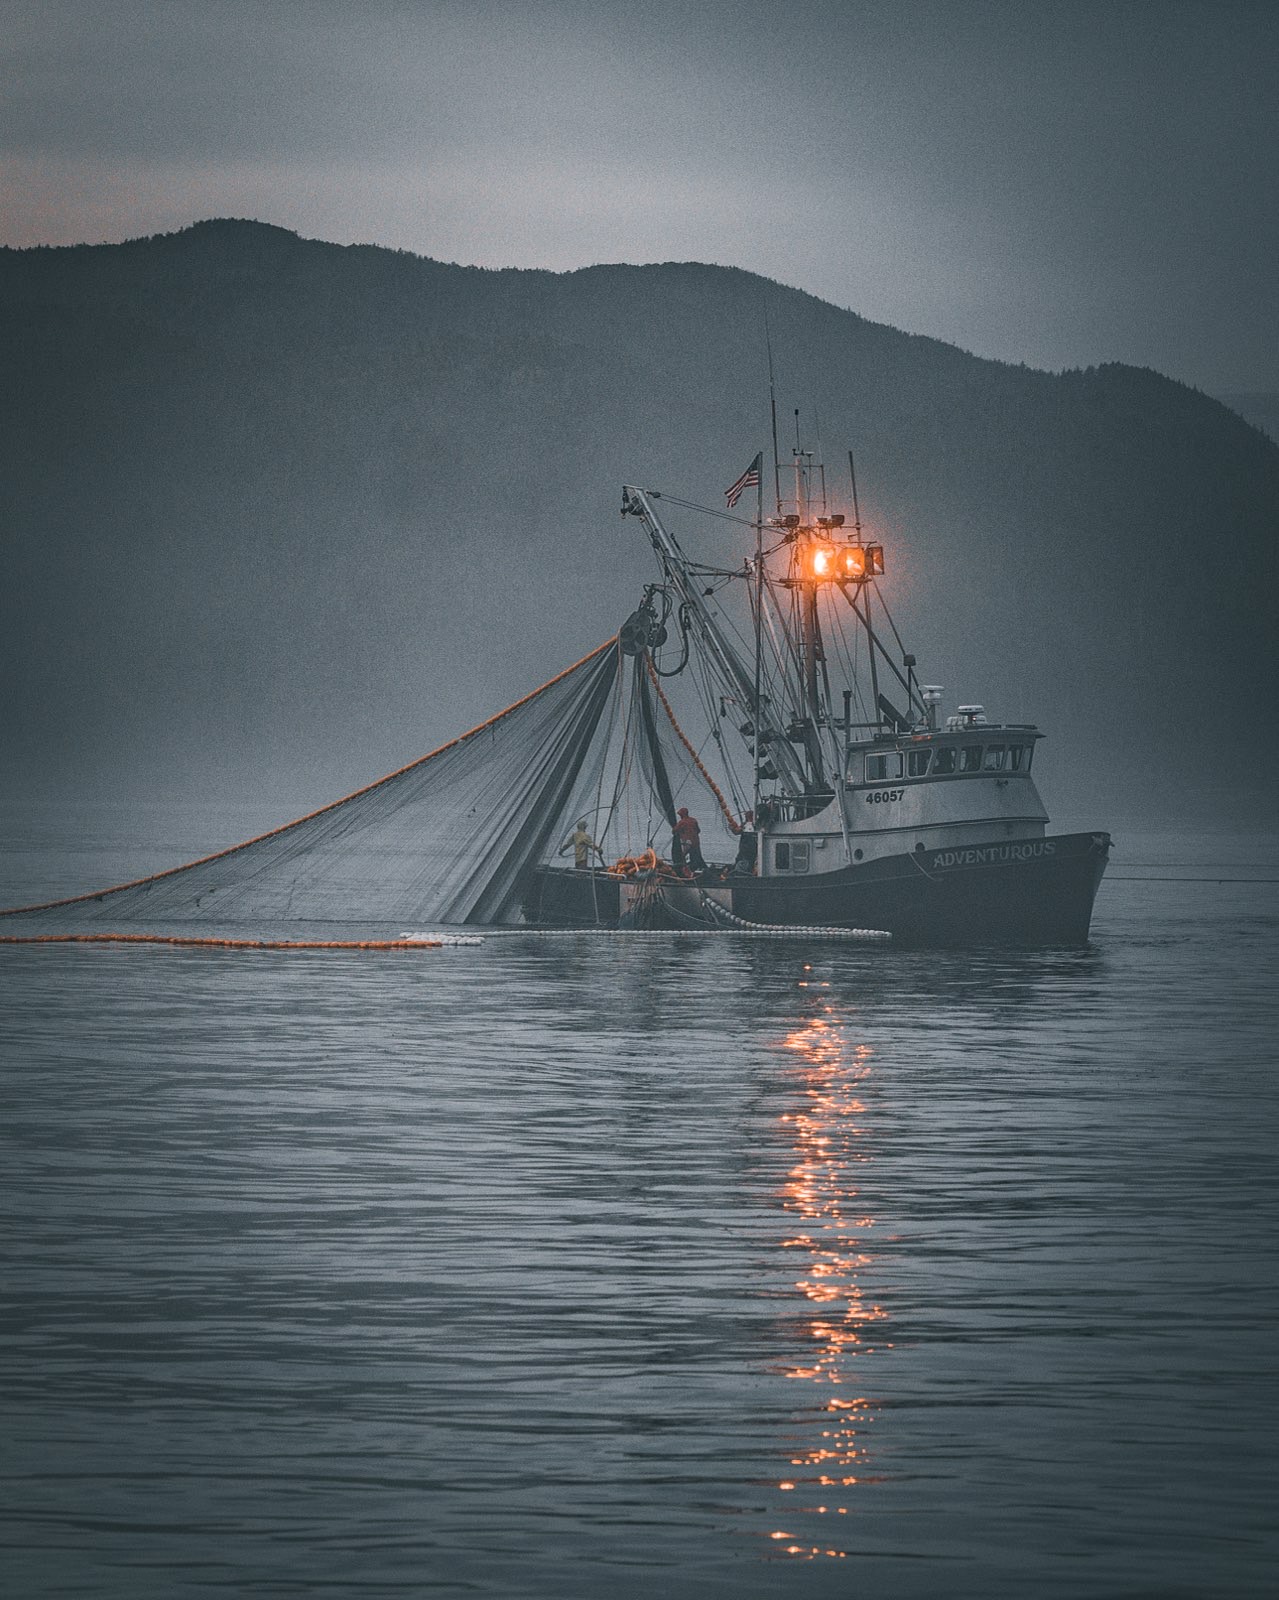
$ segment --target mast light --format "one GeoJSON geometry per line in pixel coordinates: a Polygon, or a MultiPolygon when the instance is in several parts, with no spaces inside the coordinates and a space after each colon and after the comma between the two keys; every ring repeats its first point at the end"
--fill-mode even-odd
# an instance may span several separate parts
{"type": "Polygon", "coordinates": [[[836,581],[845,582],[860,582],[869,577],[884,574],[883,550],[881,545],[835,544],[819,541],[811,544],[807,552],[807,574],[811,581],[820,582],[836,581]]]}
{"type": "Polygon", "coordinates": [[[847,545],[842,549],[840,564],[841,569],[840,576],[848,580],[860,580],[866,576],[866,549],[861,545],[847,545]]]}

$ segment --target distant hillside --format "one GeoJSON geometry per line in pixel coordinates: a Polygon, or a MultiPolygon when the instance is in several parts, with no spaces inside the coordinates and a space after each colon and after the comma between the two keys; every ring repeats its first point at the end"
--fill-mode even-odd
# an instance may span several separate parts
{"type": "MultiPolygon", "coordinates": [[[[1042,758],[1050,803],[1090,806],[1102,823],[1118,808],[1241,814],[1266,803],[1273,773],[1279,449],[1221,403],[1149,371],[1115,366],[1055,375],[978,359],[939,342],[898,332],[740,271],[694,265],[597,267],[568,274],[462,268],[381,249],[313,243],[260,223],[214,222],[128,245],[0,252],[0,327],[3,331],[3,751],[8,791],[323,796],[398,763],[504,704],[610,634],[634,603],[651,561],[616,511],[624,478],[712,504],[769,436],[761,315],[769,309],[788,447],[792,406],[800,405],[839,485],[847,445],[856,446],[863,510],[888,547],[887,595],[926,678],[1001,715],[1038,720],[1051,736],[1042,758]]],[[[739,560],[745,531],[722,522],[679,530],[719,559],[739,560]]]]}
{"type": "Polygon", "coordinates": [[[1272,440],[1279,441],[1279,393],[1268,392],[1227,393],[1218,397],[1222,402],[1247,420],[1251,424],[1267,433],[1272,440]]]}

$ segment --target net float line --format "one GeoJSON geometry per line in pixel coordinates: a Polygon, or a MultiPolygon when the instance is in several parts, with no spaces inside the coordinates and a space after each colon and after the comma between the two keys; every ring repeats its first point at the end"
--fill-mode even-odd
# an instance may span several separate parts
{"type": "Polygon", "coordinates": [[[576,662],[482,723],[389,773],[295,819],[243,841],[168,869],[107,887],[49,901],[0,909],[0,917],[47,911],[103,899],[109,895],[163,881],[198,867],[225,859],[262,842],[279,837],[317,818],[332,812],[464,744],[502,721],[590,662],[616,646],[618,638],[614,635],[576,662]]]}
{"type": "Polygon", "coordinates": [[[115,933],[89,933],[85,934],[8,935],[0,936],[0,944],[13,945],[74,944],[136,944],[256,950],[402,950],[439,949],[445,946],[444,940],[282,941],[115,933]]]}
{"type": "Polygon", "coordinates": [[[881,942],[890,942],[892,937],[890,931],[873,929],[833,927],[814,925],[792,925],[767,924],[750,921],[737,915],[716,901],[703,890],[700,895],[702,905],[711,916],[734,929],[760,936],[790,936],[798,934],[826,938],[881,942]]]}
{"type": "Polygon", "coordinates": [[[662,688],[660,680],[651,657],[646,654],[644,659],[648,674],[661,704],[674,730],[690,756],[697,770],[714,796],[732,832],[737,835],[742,832],[744,824],[735,818],[724,795],[703,763],[694,747],[678,723],[673,710],[662,688]]]}

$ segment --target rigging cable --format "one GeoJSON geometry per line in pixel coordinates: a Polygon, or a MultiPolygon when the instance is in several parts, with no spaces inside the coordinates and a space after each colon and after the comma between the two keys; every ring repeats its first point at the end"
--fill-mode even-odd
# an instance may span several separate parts
{"type": "MultiPolygon", "coordinates": [[[[903,641],[883,595],[875,585],[875,592],[903,658],[907,654],[903,641]]],[[[907,693],[911,696],[910,683],[906,682],[907,693]]],[[[913,703],[908,706],[908,710],[913,714],[914,708],[913,703]]],[[[897,674],[900,682],[900,673],[897,674]]],[[[922,700],[920,704],[922,709],[922,700]]],[[[912,702],[914,698],[912,694],[912,702]]]]}
{"type": "Polygon", "coordinates": [[[699,755],[681,728],[652,665],[650,657],[645,656],[645,663],[657,695],[673,728],[717,802],[732,832],[736,835],[742,831],[742,824],[734,817],[722,792],[700,759],[699,755]]]}
{"type": "MultiPolygon", "coordinates": [[[[747,808],[741,803],[740,789],[735,772],[724,748],[720,726],[724,713],[723,709],[727,696],[715,688],[707,664],[699,662],[700,675],[695,681],[707,721],[708,729],[707,739],[715,740],[723,767],[727,774],[734,804],[741,813],[747,808]]],[[[705,749],[707,740],[705,738],[698,750],[705,749]]]]}
{"type": "Polygon", "coordinates": [[[755,525],[754,521],[722,509],[704,506],[660,491],[650,489],[644,491],[650,498],[661,500],[666,503],[739,524],[754,529],[755,525]]]}

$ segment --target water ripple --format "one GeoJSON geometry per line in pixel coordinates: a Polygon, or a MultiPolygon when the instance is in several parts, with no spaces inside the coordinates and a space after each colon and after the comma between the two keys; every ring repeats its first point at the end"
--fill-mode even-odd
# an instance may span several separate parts
{"type": "Polygon", "coordinates": [[[974,957],[738,941],[494,938],[481,947],[389,956],[84,947],[6,950],[0,975],[3,1117],[3,1560],[15,1595],[847,1595],[858,1583],[892,1596],[1262,1595],[1274,1566],[1276,1237],[1275,902],[1191,885],[1107,889],[1091,950],[974,957]]]}

